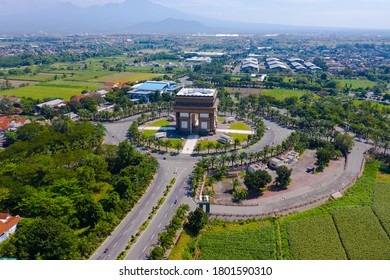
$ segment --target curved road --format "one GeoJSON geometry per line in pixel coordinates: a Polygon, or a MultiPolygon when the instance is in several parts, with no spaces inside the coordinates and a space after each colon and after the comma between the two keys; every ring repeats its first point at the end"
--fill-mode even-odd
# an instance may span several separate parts
{"type": "MultiPolygon", "coordinates": [[[[145,231],[139,236],[137,241],[128,252],[125,259],[145,259],[154,244],[156,244],[158,235],[168,224],[174,212],[179,205],[183,203],[189,204],[192,210],[196,209],[196,205],[192,198],[191,188],[187,183],[194,166],[199,158],[188,155],[179,155],[173,156],[167,155],[153,154],[158,159],[160,166],[153,182],[140,200],[136,205],[122,221],[113,232],[94,253],[90,259],[95,260],[114,260],[126,247],[132,235],[135,235],[154,207],[162,196],[166,186],[172,178],[176,177],[176,182],[166,200],[154,217],[145,231]]],[[[107,123],[103,123],[107,130],[105,144],[117,144],[127,139],[126,135],[129,127],[139,116],[134,116],[117,122],[107,123]]],[[[248,152],[260,150],[267,145],[279,144],[292,132],[271,122],[265,121],[266,126],[270,127],[261,141],[247,149],[248,152]]]]}
{"type": "MultiPolygon", "coordinates": [[[[94,253],[90,259],[95,260],[114,260],[126,247],[132,235],[135,235],[154,207],[162,196],[166,186],[175,177],[176,181],[164,204],[159,209],[147,228],[138,238],[137,242],[132,245],[125,258],[129,260],[141,260],[146,258],[152,248],[158,241],[158,234],[165,229],[178,206],[183,203],[188,204],[193,211],[197,206],[192,198],[191,188],[187,183],[194,166],[200,158],[189,155],[178,155],[174,156],[158,154],[153,154],[159,161],[160,166],[153,182],[138,203],[112,233],[94,253]]],[[[368,145],[357,142],[349,157],[349,161],[342,176],[331,178],[319,183],[320,186],[304,188],[279,196],[269,197],[261,201],[261,206],[243,206],[243,207],[212,205],[211,212],[215,215],[225,214],[240,215],[258,215],[262,213],[268,213],[294,206],[334,193],[352,181],[360,171],[363,155],[368,145]]],[[[264,119],[265,126],[269,127],[261,141],[245,150],[247,152],[259,151],[267,145],[272,146],[281,144],[293,131],[264,119]]],[[[127,139],[126,134],[131,124],[139,116],[135,116],[116,122],[103,124],[107,128],[105,143],[110,144],[117,144],[127,139]]]]}

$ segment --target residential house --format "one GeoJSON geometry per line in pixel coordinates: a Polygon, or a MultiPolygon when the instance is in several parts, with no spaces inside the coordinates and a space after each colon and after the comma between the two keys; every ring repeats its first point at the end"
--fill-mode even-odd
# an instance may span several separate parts
{"type": "Polygon", "coordinates": [[[12,216],[8,213],[0,213],[0,243],[7,239],[8,237],[16,231],[18,223],[21,219],[21,217],[17,215],[18,216],[12,216]]]}

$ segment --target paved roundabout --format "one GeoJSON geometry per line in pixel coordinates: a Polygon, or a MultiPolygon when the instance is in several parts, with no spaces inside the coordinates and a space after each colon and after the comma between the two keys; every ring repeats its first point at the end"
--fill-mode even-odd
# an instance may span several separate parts
{"type": "MultiPolygon", "coordinates": [[[[197,206],[192,198],[193,194],[188,182],[194,166],[200,157],[184,154],[169,155],[156,153],[152,155],[159,161],[160,166],[153,182],[139,202],[93,255],[90,259],[115,259],[126,247],[128,242],[136,233],[162,195],[166,186],[172,178],[176,177],[176,182],[166,200],[146,229],[128,252],[125,259],[145,259],[152,248],[158,241],[158,233],[162,231],[169,222],[176,208],[183,203],[189,204],[193,211],[197,206]]],[[[364,153],[368,147],[366,144],[356,142],[343,171],[336,176],[329,174],[318,180],[307,182],[307,186],[283,193],[261,199],[259,204],[255,206],[212,205],[211,214],[217,217],[234,220],[252,217],[260,217],[272,215],[276,213],[284,213],[313,207],[327,200],[331,194],[347,187],[355,181],[362,169],[364,158],[364,153]]],[[[248,153],[258,151],[267,146],[280,145],[293,131],[269,121],[264,120],[265,125],[270,128],[259,142],[244,150],[248,153]]],[[[115,145],[127,139],[127,131],[130,126],[139,116],[134,116],[117,122],[105,123],[106,131],[105,143],[115,145]]]]}

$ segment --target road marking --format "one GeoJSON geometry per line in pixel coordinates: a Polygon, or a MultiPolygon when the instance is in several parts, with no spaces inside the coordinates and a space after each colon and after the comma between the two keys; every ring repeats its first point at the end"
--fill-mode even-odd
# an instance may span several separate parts
{"type": "Polygon", "coordinates": [[[145,206],[149,204],[150,201],[147,201],[145,206]]]}
{"type": "Polygon", "coordinates": [[[168,214],[167,212],[164,216],[164,218],[166,218],[168,214]]]}
{"type": "Polygon", "coordinates": [[[140,210],[139,214],[140,214],[144,211],[142,210],[144,209],[140,210]]]}
{"type": "Polygon", "coordinates": [[[173,207],[174,203],[172,203],[170,207],[171,209],[173,207]]]}
{"type": "Polygon", "coordinates": [[[119,243],[117,242],[112,246],[114,247],[119,243]]]}
{"type": "Polygon", "coordinates": [[[153,234],[151,238],[151,241],[155,236],[155,234],[153,234]]]}
{"type": "Polygon", "coordinates": [[[131,223],[131,226],[135,221],[134,219],[131,223]]]}
{"type": "Polygon", "coordinates": [[[147,248],[145,247],[142,252],[144,253],[145,252],[147,248]]]}
{"type": "Polygon", "coordinates": [[[158,226],[159,229],[161,226],[161,222],[158,226]]]}
{"type": "Polygon", "coordinates": [[[178,194],[175,198],[177,199],[178,198],[178,194]]]}

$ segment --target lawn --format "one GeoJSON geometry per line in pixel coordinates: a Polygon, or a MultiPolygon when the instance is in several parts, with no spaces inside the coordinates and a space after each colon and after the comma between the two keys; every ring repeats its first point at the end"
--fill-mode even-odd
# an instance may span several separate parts
{"type": "Polygon", "coordinates": [[[143,133],[146,137],[152,137],[156,132],[157,134],[158,130],[143,130],[142,134],[143,133]]]}
{"type": "Polygon", "coordinates": [[[239,134],[229,133],[230,136],[233,137],[233,141],[235,139],[239,139],[241,143],[245,141],[247,141],[248,137],[248,135],[244,134],[239,134]]]}
{"type": "Polygon", "coordinates": [[[268,221],[257,222],[257,221],[242,225],[230,223],[217,224],[209,228],[199,239],[200,259],[205,260],[276,260],[276,246],[274,230],[274,226],[272,222],[268,221]]]}
{"type": "Polygon", "coordinates": [[[237,122],[239,123],[235,123],[230,125],[230,129],[238,130],[242,130],[249,131],[252,129],[250,127],[242,122],[237,122]]]}
{"type": "Polygon", "coordinates": [[[342,242],[349,258],[356,260],[388,260],[390,256],[390,242],[389,238],[370,207],[362,207],[358,208],[340,209],[333,213],[333,217],[342,242]]]}
{"type": "Polygon", "coordinates": [[[217,121],[220,122],[222,122],[226,119],[223,117],[217,117],[217,121]]]}
{"type": "Polygon", "coordinates": [[[291,253],[294,259],[301,260],[345,260],[347,257],[340,241],[338,234],[331,216],[329,215],[324,215],[305,219],[301,219],[296,221],[292,221],[287,224],[287,229],[288,237],[291,253]]]}
{"type": "Polygon", "coordinates": [[[308,92],[299,90],[282,89],[263,89],[265,90],[261,90],[260,94],[263,95],[270,96],[274,97],[279,100],[284,100],[285,98],[292,97],[300,97],[306,93],[308,92]]]}
{"type": "Polygon", "coordinates": [[[99,70],[101,71],[83,70],[77,70],[73,71],[64,71],[64,73],[68,76],[63,80],[70,81],[83,81],[96,82],[101,83],[108,82],[110,81],[101,81],[100,82],[99,77],[105,76],[110,74],[114,72],[99,70]]]}
{"type": "Polygon", "coordinates": [[[375,185],[374,189],[373,198],[373,210],[378,217],[383,227],[389,236],[390,236],[390,209],[389,205],[390,201],[390,182],[379,182],[375,185]]]}
{"type": "Polygon", "coordinates": [[[340,85],[343,89],[346,85],[347,87],[352,86],[352,89],[356,89],[361,88],[366,89],[367,87],[370,88],[374,87],[376,84],[377,83],[367,80],[360,80],[347,79],[343,80],[338,80],[340,83],[340,85]]]}
{"type": "Polygon", "coordinates": [[[139,81],[148,80],[152,79],[152,78],[156,77],[156,74],[148,73],[141,73],[127,72],[124,72],[120,73],[116,73],[99,77],[99,78],[89,80],[92,82],[122,82],[124,81],[132,83],[139,81]]]}
{"type": "Polygon", "coordinates": [[[19,97],[29,97],[42,100],[45,98],[60,98],[65,100],[69,100],[73,96],[81,94],[82,89],[78,88],[70,88],[56,87],[34,86],[27,86],[29,87],[16,88],[9,90],[3,91],[2,94],[3,95],[19,97]]]}
{"type": "Polygon", "coordinates": [[[160,127],[169,126],[170,124],[170,122],[166,120],[160,120],[158,121],[157,121],[151,124],[150,124],[146,126],[156,127],[160,127]]]}

